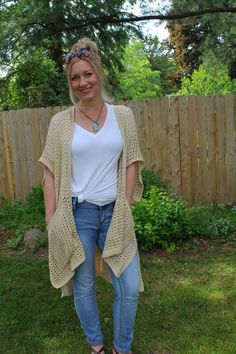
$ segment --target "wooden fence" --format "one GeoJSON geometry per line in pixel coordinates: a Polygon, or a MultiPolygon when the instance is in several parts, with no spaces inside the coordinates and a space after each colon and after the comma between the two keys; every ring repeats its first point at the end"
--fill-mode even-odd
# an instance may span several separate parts
{"type": "MultiPolygon", "coordinates": [[[[162,179],[168,183],[169,191],[181,195],[191,205],[198,203],[210,204],[214,201],[221,204],[228,203],[236,201],[236,95],[169,97],[158,99],[125,102],[134,112],[137,124],[142,152],[145,160],[146,168],[160,171],[162,179]]],[[[42,177],[42,169],[37,161],[43,149],[50,120],[53,115],[66,107],[25,109],[16,111],[0,112],[0,195],[9,201],[24,200],[32,187],[40,184],[42,177]]]]}

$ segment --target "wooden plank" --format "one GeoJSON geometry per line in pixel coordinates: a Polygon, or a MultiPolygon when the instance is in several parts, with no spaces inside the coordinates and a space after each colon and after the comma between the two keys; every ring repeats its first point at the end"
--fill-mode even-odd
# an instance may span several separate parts
{"type": "Polygon", "coordinates": [[[163,138],[162,162],[163,172],[163,178],[166,183],[169,184],[171,179],[171,154],[169,145],[170,143],[170,126],[169,105],[169,100],[168,98],[164,98],[162,99],[161,100],[161,123],[163,138]]]}
{"type": "Polygon", "coordinates": [[[179,99],[179,115],[180,137],[180,141],[181,163],[181,186],[182,194],[185,200],[189,203],[191,203],[192,196],[191,194],[191,190],[190,159],[189,136],[188,128],[190,124],[188,120],[189,115],[188,114],[188,96],[184,96],[179,99]]]}
{"type": "Polygon", "coordinates": [[[151,99],[152,111],[152,120],[153,132],[152,130],[153,142],[152,150],[153,156],[153,163],[152,161],[153,168],[161,174],[162,172],[162,164],[161,141],[161,100],[159,99],[153,99],[152,101],[151,99]]]}
{"type": "Polygon", "coordinates": [[[43,173],[42,169],[39,163],[38,164],[38,160],[41,155],[40,135],[40,131],[37,110],[36,108],[35,108],[31,110],[31,117],[32,125],[31,123],[32,133],[33,151],[34,157],[33,155],[34,163],[35,185],[39,185],[40,184],[42,179],[43,173]]]}
{"type": "Polygon", "coordinates": [[[46,116],[45,108],[38,108],[37,110],[38,122],[39,130],[40,142],[40,146],[41,154],[43,150],[46,142],[46,139],[48,127],[48,122],[46,116]]]}
{"type": "Polygon", "coordinates": [[[19,150],[17,136],[18,134],[16,122],[17,117],[16,115],[16,111],[12,110],[10,111],[9,112],[9,119],[10,135],[12,150],[12,160],[13,180],[13,185],[15,197],[16,201],[21,199],[17,197],[20,195],[21,187],[21,182],[19,178],[20,172],[20,167],[19,150]]]}
{"type": "Polygon", "coordinates": [[[36,184],[35,169],[35,168],[34,145],[32,139],[32,129],[33,131],[32,125],[32,121],[31,110],[29,109],[24,109],[23,111],[24,117],[25,133],[26,153],[26,161],[28,177],[28,183],[25,187],[27,195],[36,184]]]}
{"type": "Polygon", "coordinates": [[[45,120],[46,118],[47,127],[46,131],[48,131],[48,129],[51,119],[53,116],[53,114],[52,107],[46,107],[45,110],[45,120]]]}
{"type": "Polygon", "coordinates": [[[139,138],[140,147],[142,152],[145,165],[146,167],[146,135],[145,124],[144,120],[142,102],[140,101],[136,101],[135,104],[135,108],[134,113],[136,118],[138,122],[139,138]]]}
{"type": "Polygon", "coordinates": [[[140,148],[145,162],[145,158],[144,157],[145,153],[144,132],[144,128],[143,115],[142,115],[140,110],[140,106],[137,101],[132,101],[133,103],[133,110],[137,126],[138,133],[139,139],[140,148]]]}
{"type": "Polygon", "coordinates": [[[209,179],[208,192],[208,198],[209,202],[216,202],[217,200],[217,182],[216,177],[217,173],[216,168],[216,125],[215,102],[215,97],[213,96],[208,96],[207,98],[206,96],[207,102],[207,131],[208,151],[207,162],[209,179]]]}
{"type": "Polygon", "coordinates": [[[224,202],[234,202],[236,199],[236,130],[234,124],[235,124],[236,114],[234,104],[234,95],[225,95],[225,113],[226,121],[225,119],[226,135],[226,163],[226,182],[227,188],[224,202]]]}
{"type": "Polygon", "coordinates": [[[17,119],[18,121],[18,128],[19,136],[18,134],[19,140],[19,149],[21,164],[21,177],[20,175],[21,181],[21,195],[23,200],[25,199],[28,193],[29,189],[29,178],[28,174],[27,157],[26,135],[26,125],[24,117],[24,110],[17,111],[18,115],[17,119]]]}
{"type": "Polygon", "coordinates": [[[159,156],[160,162],[160,175],[162,180],[165,181],[167,176],[166,177],[165,162],[164,160],[165,156],[165,152],[164,152],[166,144],[166,124],[165,120],[166,118],[165,111],[163,103],[163,98],[161,98],[159,102],[160,106],[160,116],[159,123],[160,121],[159,140],[159,146],[160,152],[159,156]]]}
{"type": "Polygon", "coordinates": [[[198,161],[199,163],[198,156],[198,138],[197,140],[198,135],[197,114],[197,107],[196,96],[188,96],[188,107],[189,105],[188,114],[188,123],[189,137],[188,141],[190,165],[189,168],[190,168],[191,192],[191,198],[189,203],[192,207],[195,204],[200,202],[199,193],[199,168],[198,161]]]}
{"type": "Polygon", "coordinates": [[[4,113],[0,112],[0,196],[7,200],[8,198],[8,193],[7,195],[8,187],[7,179],[6,166],[6,162],[5,151],[6,153],[3,131],[3,114],[4,113]]]}
{"type": "Polygon", "coordinates": [[[171,125],[170,130],[171,128],[170,141],[169,146],[171,153],[171,184],[171,188],[170,192],[174,192],[181,196],[182,191],[181,188],[181,172],[180,149],[180,142],[179,119],[179,97],[171,97],[170,100],[170,113],[171,125]]]}
{"type": "Polygon", "coordinates": [[[217,203],[224,203],[225,199],[226,191],[226,182],[225,184],[226,179],[225,156],[225,149],[226,145],[225,136],[225,105],[224,96],[215,96],[216,104],[216,154],[217,186],[217,203]]]}
{"type": "Polygon", "coordinates": [[[152,137],[152,144],[151,148],[152,158],[152,169],[156,171],[158,171],[158,158],[157,154],[158,138],[158,128],[159,130],[158,121],[159,116],[158,111],[158,101],[155,99],[150,99],[149,102],[151,113],[151,119],[152,133],[151,131],[152,137]]]}
{"type": "Polygon", "coordinates": [[[12,166],[12,152],[10,136],[9,116],[9,112],[4,112],[2,113],[3,121],[3,134],[5,150],[6,161],[6,165],[7,185],[7,190],[6,194],[8,202],[13,202],[15,198],[14,184],[14,180],[12,166]]]}
{"type": "Polygon", "coordinates": [[[152,125],[152,112],[151,107],[149,103],[149,100],[144,100],[142,101],[143,105],[143,115],[145,118],[145,139],[146,137],[145,146],[146,155],[145,158],[145,162],[146,168],[150,170],[153,169],[152,149],[153,145],[152,125]]]}
{"type": "Polygon", "coordinates": [[[199,156],[199,185],[200,191],[199,191],[202,204],[207,204],[209,200],[208,193],[209,180],[207,164],[207,135],[206,112],[206,100],[205,96],[198,96],[197,99],[197,104],[198,112],[197,110],[198,130],[198,134],[199,156]]]}
{"type": "Polygon", "coordinates": [[[20,201],[25,199],[24,187],[23,189],[24,184],[23,182],[25,178],[24,171],[24,162],[25,154],[24,143],[25,145],[23,132],[24,130],[24,123],[23,121],[24,119],[22,110],[18,110],[16,111],[15,112],[15,122],[17,134],[16,137],[16,143],[18,150],[17,155],[18,153],[18,174],[16,182],[16,190],[17,188],[16,200],[20,201]]]}

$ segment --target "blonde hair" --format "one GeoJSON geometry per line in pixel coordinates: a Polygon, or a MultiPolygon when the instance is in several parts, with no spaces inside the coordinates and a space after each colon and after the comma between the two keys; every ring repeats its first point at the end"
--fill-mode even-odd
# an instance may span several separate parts
{"type": "Polygon", "coordinates": [[[84,57],[80,59],[76,56],[72,58],[69,62],[64,64],[64,68],[66,73],[69,89],[69,95],[71,100],[73,104],[77,104],[79,102],[79,98],[73,91],[71,87],[70,78],[71,65],[79,60],[86,60],[93,68],[95,72],[99,82],[101,90],[102,97],[104,101],[108,103],[112,103],[113,99],[111,95],[107,93],[105,87],[105,83],[106,79],[103,74],[101,77],[100,73],[102,69],[101,60],[99,53],[98,48],[96,43],[90,39],[86,37],[84,37],[74,44],[69,52],[72,53],[76,52],[84,48],[89,49],[91,53],[88,57],[84,57]]]}

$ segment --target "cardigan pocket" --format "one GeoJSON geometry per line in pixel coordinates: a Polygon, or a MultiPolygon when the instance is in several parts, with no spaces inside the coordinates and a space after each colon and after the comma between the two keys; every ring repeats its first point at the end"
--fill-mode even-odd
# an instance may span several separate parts
{"type": "Polygon", "coordinates": [[[46,227],[47,231],[49,232],[49,231],[53,225],[54,223],[54,222],[58,216],[60,211],[60,207],[59,205],[56,209],[54,214],[50,220],[46,227]]]}
{"type": "Polygon", "coordinates": [[[134,231],[134,222],[132,212],[132,210],[126,197],[125,196],[125,200],[124,217],[124,221],[123,226],[124,232],[123,247],[126,247],[135,234],[134,231]]]}
{"type": "Polygon", "coordinates": [[[73,232],[68,222],[68,219],[65,208],[66,207],[61,204],[57,209],[54,215],[47,228],[48,232],[49,252],[49,260],[50,278],[53,286],[57,288],[63,286],[68,280],[72,275],[71,264],[71,260],[74,254],[75,248],[79,246],[78,241],[76,243],[73,236],[73,232]]]}

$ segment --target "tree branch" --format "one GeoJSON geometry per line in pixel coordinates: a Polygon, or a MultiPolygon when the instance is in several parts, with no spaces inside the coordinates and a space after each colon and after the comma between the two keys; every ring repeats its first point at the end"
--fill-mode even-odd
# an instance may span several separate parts
{"type": "Polygon", "coordinates": [[[210,8],[191,12],[187,12],[179,14],[169,14],[165,15],[161,14],[155,15],[137,16],[133,16],[121,18],[117,15],[113,16],[108,16],[92,18],[91,17],[86,21],[79,21],[75,24],[71,26],[71,23],[64,27],[62,30],[67,31],[78,29],[89,26],[109,24],[109,25],[136,22],[152,20],[158,20],[162,21],[169,20],[175,20],[195,17],[199,17],[205,14],[220,13],[236,13],[236,7],[221,7],[219,8],[210,8]]]}
{"type": "MultiPolygon", "coordinates": [[[[177,14],[172,14],[162,15],[164,14],[155,15],[137,16],[125,18],[118,18],[116,17],[111,19],[113,24],[114,23],[119,23],[136,22],[150,20],[174,20],[201,16],[205,14],[218,13],[236,13],[236,7],[221,7],[217,8],[209,8],[201,10],[196,11],[177,14]]],[[[98,17],[97,19],[92,19],[92,21],[100,22],[98,17]]],[[[102,23],[106,22],[104,21],[104,22],[101,20],[102,23]]],[[[106,18],[103,19],[105,20],[106,18]]]]}

